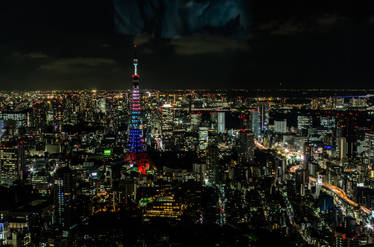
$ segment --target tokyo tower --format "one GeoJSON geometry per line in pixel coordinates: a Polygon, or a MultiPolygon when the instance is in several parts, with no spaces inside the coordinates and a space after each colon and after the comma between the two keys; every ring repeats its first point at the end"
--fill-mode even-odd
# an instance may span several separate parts
{"type": "MultiPolygon", "coordinates": [[[[134,71],[132,75],[133,84],[131,93],[130,98],[131,96],[130,105],[130,113],[128,129],[129,138],[128,139],[128,152],[132,152],[136,153],[145,151],[145,146],[143,132],[143,127],[141,119],[141,104],[140,100],[139,81],[140,77],[137,70],[138,63],[138,59],[135,54],[133,61],[134,71]]],[[[136,46],[133,47],[136,48],[136,46]]]]}
{"type": "MultiPolygon", "coordinates": [[[[135,53],[133,61],[134,70],[132,76],[133,84],[130,99],[129,126],[128,124],[128,145],[127,150],[126,161],[132,166],[137,167],[139,173],[145,175],[150,168],[150,161],[146,152],[146,147],[144,139],[142,122],[141,115],[141,100],[139,86],[140,75],[138,73],[138,59],[135,53]]],[[[133,46],[136,48],[136,45],[133,46]]]]}

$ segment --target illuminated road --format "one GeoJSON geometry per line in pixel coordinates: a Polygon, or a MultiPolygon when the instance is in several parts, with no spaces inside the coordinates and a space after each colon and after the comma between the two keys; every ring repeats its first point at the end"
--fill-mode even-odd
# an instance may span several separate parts
{"type": "Polygon", "coordinates": [[[301,165],[298,165],[290,167],[290,171],[291,173],[295,173],[298,168],[299,170],[300,166],[301,165]]]}
{"type": "MultiPolygon", "coordinates": [[[[350,199],[348,197],[344,191],[340,188],[336,186],[330,184],[324,183],[322,183],[322,186],[329,190],[333,192],[340,198],[352,206],[357,207],[360,205],[357,203],[350,199]]],[[[366,213],[367,214],[371,214],[372,212],[373,211],[363,206],[360,206],[360,209],[366,213]]],[[[296,170],[300,168],[300,166],[293,166],[289,169],[291,173],[295,173],[296,170]]],[[[311,181],[315,183],[316,183],[316,178],[310,176],[309,179],[311,181]]]]}
{"type": "MultiPolygon", "coordinates": [[[[191,111],[194,112],[202,112],[206,111],[213,112],[227,112],[240,111],[236,109],[226,108],[221,108],[217,107],[219,108],[191,108],[191,111]]],[[[171,110],[178,111],[190,111],[190,109],[188,108],[182,108],[174,107],[170,107],[171,110]]]]}
{"type": "MultiPolygon", "coordinates": [[[[345,192],[340,188],[336,186],[330,184],[324,183],[322,183],[322,186],[329,190],[333,192],[340,198],[352,206],[357,207],[359,206],[358,203],[354,202],[353,200],[349,199],[345,192]]],[[[372,210],[369,209],[363,206],[360,206],[360,208],[364,213],[368,214],[372,214],[372,210]]],[[[301,165],[291,166],[290,171],[291,173],[295,173],[298,168],[299,170],[300,166],[301,165]]],[[[267,149],[267,148],[262,145],[256,141],[254,142],[257,147],[262,150],[267,149]]],[[[316,183],[316,178],[310,176],[309,179],[311,181],[315,183],[316,183]]]]}
{"type": "MultiPolygon", "coordinates": [[[[347,197],[346,193],[340,188],[336,186],[330,184],[324,183],[322,183],[323,186],[333,192],[337,195],[343,200],[353,206],[356,207],[358,206],[358,203],[355,202],[347,197]]],[[[316,181],[317,180],[313,177],[309,177],[309,180],[315,183],[316,181]]]]}
{"type": "Polygon", "coordinates": [[[372,210],[369,209],[363,206],[360,206],[360,209],[364,211],[364,212],[368,214],[372,214],[372,210]]]}
{"type": "Polygon", "coordinates": [[[257,141],[254,141],[254,143],[258,148],[262,150],[265,150],[268,149],[257,141]]]}

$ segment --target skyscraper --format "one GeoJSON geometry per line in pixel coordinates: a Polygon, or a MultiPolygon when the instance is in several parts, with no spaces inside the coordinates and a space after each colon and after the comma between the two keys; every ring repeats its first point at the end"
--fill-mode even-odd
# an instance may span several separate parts
{"type": "Polygon", "coordinates": [[[68,234],[69,229],[72,224],[72,202],[74,189],[73,186],[74,185],[73,180],[72,170],[68,167],[62,167],[57,170],[55,175],[54,186],[54,221],[56,225],[62,232],[65,238],[68,234]]]}
{"type": "Polygon", "coordinates": [[[260,135],[267,131],[268,130],[269,118],[269,109],[267,104],[265,103],[260,103],[255,111],[251,111],[251,117],[252,125],[251,129],[254,134],[255,138],[258,139],[260,135]]]}
{"type": "Polygon", "coordinates": [[[218,112],[218,133],[220,134],[225,132],[225,112],[218,112]]]}
{"type": "Polygon", "coordinates": [[[257,140],[261,132],[260,123],[260,115],[258,111],[252,111],[251,114],[251,118],[252,124],[251,129],[254,134],[254,135],[257,140]]]}
{"type": "Polygon", "coordinates": [[[254,159],[254,134],[250,130],[242,129],[239,133],[239,142],[238,144],[239,148],[238,152],[239,156],[239,159],[242,161],[248,162],[254,159]]]}
{"type": "Polygon", "coordinates": [[[20,141],[19,145],[18,143],[17,146],[18,151],[16,167],[17,171],[17,180],[22,181],[23,181],[23,175],[25,167],[25,154],[24,145],[23,141],[20,141]]]}
{"type": "Polygon", "coordinates": [[[341,137],[337,139],[337,155],[339,160],[342,161],[347,157],[348,151],[348,146],[347,139],[345,137],[341,137]]]}
{"type": "Polygon", "coordinates": [[[374,133],[370,132],[369,133],[365,133],[365,153],[364,151],[365,159],[365,163],[368,164],[373,165],[374,163],[374,133]]]}
{"type": "Polygon", "coordinates": [[[287,133],[287,120],[285,119],[280,121],[275,120],[274,123],[274,129],[275,133],[287,133]]]}
{"type": "MultiPolygon", "coordinates": [[[[304,156],[302,166],[302,173],[303,189],[305,189],[309,184],[309,166],[311,165],[312,159],[311,152],[312,147],[309,142],[306,142],[304,145],[304,156]]],[[[302,193],[303,194],[305,191],[302,193]]]]}
{"type": "Polygon", "coordinates": [[[334,117],[321,117],[320,120],[320,125],[325,128],[329,130],[333,130],[334,129],[336,124],[335,124],[336,122],[334,117]]]}
{"type": "Polygon", "coordinates": [[[266,131],[268,129],[269,119],[269,109],[268,104],[263,102],[259,105],[258,110],[260,118],[260,129],[262,133],[266,131]]]}
{"type": "Polygon", "coordinates": [[[204,150],[207,149],[208,145],[208,128],[206,127],[199,127],[199,148],[200,150],[204,150]]]}
{"type": "Polygon", "coordinates": [[[297,126],[298,130],[302,136],[306,136],[307,134],[307,130],[312,127],[312,117],[308,116],[303,116],[301,115],[297,117],[297,126]]]}

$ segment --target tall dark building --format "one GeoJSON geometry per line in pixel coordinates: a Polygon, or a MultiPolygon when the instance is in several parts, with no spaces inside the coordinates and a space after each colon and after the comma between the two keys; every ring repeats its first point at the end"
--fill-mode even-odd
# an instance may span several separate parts
{"type": "Polygon", "coordinates": [[[338,121],[336,128],[336,137],[338,141],[337,146],[340,147],[339,154],[340,157],[344,157],[344,159],[346,155],[346,158],[351,159],[356,155],[357,136],[358,136],[356,127],[355,126],[357,123],[357,118],[353,115],[349,115],[345,116],[341,116],[341,117],[338,121]],[[342,144],[341,140],[345,140],[344,143],[345,148],[342,147],[343,144],[342,144]],[[344,149],[344,154],[342,154],[342,153],[344,149]]]}
{"type": "Polygon", "coordinates": [[[253,132],[247,129],[243,129],[239,132],[239,136],[238,145],[239,149],[238,151],[239,159],[244,162],[248,162],[254,159],[254,136],[253,132]]]}
{"type": "Polygon", "coordinates": [[[57,170],[55,175],[54,186],[54,222],[58,229],[62,231],[62,233],[66,238],[69,229],[72,224],[72,203],[74,190],[74,186],[72,170],[68,167],[62,167],[57,170]]]}
{"type": "Polygon", "coordinates": [[[17,175],[17,180],[22,182],[23,181],[23,177],[25,168],[25,154],[24,145],[23,141],[20,141],[17,145],[18,152],[17,155],[17,161],[16,165],[17,175]]]}
{"type": "MultiPolygon", "coordinates": [[[[304,154],[302,170],[302,181],[304,188],[308,187],[309,181],[309,176],[310,168],[309,168],[312,162],[311,154],[311,150],[312,146],[308,143],[310,142],[306,142],[304,145],[304,154]]],[[[303,191],[302,194],[304,193],[303,191]]]]}

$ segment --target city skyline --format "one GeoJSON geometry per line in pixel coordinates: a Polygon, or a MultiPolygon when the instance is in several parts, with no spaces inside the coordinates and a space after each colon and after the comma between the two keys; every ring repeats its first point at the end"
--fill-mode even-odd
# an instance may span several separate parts
{"type": "Polygon", "coordinates": [[[17,247],[79,247],[94,246],[123,247],[190,246],[229,247],[293,246],[320,247],[374,246],[374,89],[371,73],[374,37],[374,2],[362,0],[354,9],[352,1],[242,0],[118,0],[13,1],[5,0],[0,10],[0,246],[17,247]]]}
{"type": "Polygon", "coordinates": [[[121,90],[65,90],[0,92],[0,126],[1,130],[0,163],[0,228],[0,243],[14,245],[53,244],[59,246],[70,244],[77,247],[87,243],[94,246],[126,243],[133,247],[137,241],[158,244],[171,242],[186,247],[191,241],[197,245],[207,240],[223,247],[239,242],[236,246],[256,245],[261,246],[277,243],[289,245],[311,245],[343,246],[347,244],[367,244],[373,241],[372,201],[374,172],[371,165],[373,161],[373,93],[362,95],[362,90],[311,90],[307,92],[281,91],[257,91],[256,96],[249,90],[139,90],[139,80],[143,71],[135,69],[142,62],[133,56],[133,87],[121,90]],[[192,240],[179,236],[180,232],[198,237],[192,240]],[[220,237],[211,234],[209,228],[221,233],[220,237]],[[134,227],[128,229],[128,222],[136,222],[134,227]],[[154,238],[162,233],[166,238],[154,238]]]}

